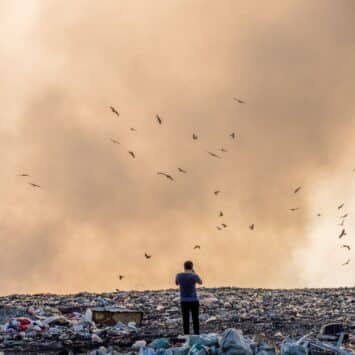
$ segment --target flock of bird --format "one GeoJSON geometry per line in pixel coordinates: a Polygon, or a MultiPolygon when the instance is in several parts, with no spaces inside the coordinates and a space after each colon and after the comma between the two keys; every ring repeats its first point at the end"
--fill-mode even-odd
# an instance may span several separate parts
{"type": "MultiPolygon", "coordinates": [[[[172,175],[168,173],[159,171],[156,175],[160,175],[171,181],[175,181],[172,175]]],[[[217,224],[216,229],[220,231],[228,227],[227,223],[222,223],[218,225],[217,224]]],[[[208,154],[214,158],[221,160],[222,156],[210,151],[207,151],[208,154]]],[[[341,216],[340,215],[341,222],[339,225],[343,227],[346,218],[348,215],[347,213],[341,216]]],[[[163,124],[163,120],[157,113],[156,118],[158,124],[161,125],[163,124]]],[[[295,194],[299,193],[303,186],[297,186],[293,191],[294,195],[295,194]]],[[[347,235],[344,227],[341,232],[338,238],[340,239],[347,235]]],[[[119,113],[114,107],[110,106],[111,112],[119,117],[119,113]]],[[[246,104],[246,102],[242,100],[237,98],[233,98],[233,100],[240,104],[246,104]]],[[[351,248],[349,244],[344,244],[340,247],[345,248],[350,252],[351,248]]],[[[188,172],[185,169],[178,167],[178,172],[185,174],[188,172]]],[[[192,140],[198,140],[199,136],[195,133],[192,133],[192,140]]],[[[236,135],[234,131],[228,135],[232,139],[236,139],[236,135]]],[[[289,211],[294,212],[300,209],[299,207],[289,208],[289,211]]],[[[248,226],[251,231],[252,231],[256,228],[254,223],[248,226]]],[[[212,193],[217,196],[222,192],[220,190],[216,190],[212,193]]],[[[350,264],[351,260],[347,259],[342,265],[343,266],[350,264]]],[[[146,253],[144,255],[146,259],[149,259],[153,256],[146,253]]],[[[202,248],[200,245],[196,245],[192,248],[195,250],[202,248]]],[[[223,211],[218,212],[218,217],[223,217],[224,215],[223,211]]],[[[344,206],[344,202],[338,206],[338,210],[341,210],[344,206]]],[[[225,153],[228,151],[224,148],[220,148],[220,152],[225,153]]],[[[120,144],[117,140],[111,139],[112,142],[116,144],[120,144]]],[[[134,158],[135,156],[133,152],[129,151],[127,152],[134,158]]],[[[119,275],[119,279],[121,280],[125,277],[123,275],[119,275]]],[[[318,212],[317,216],[319,217],[322,215],[318,212]]],[[[131,128],[132,131],[136,129],[131,128]]]]}
{"type": "MultiPolygon", "coordinates": [[[[156,174],[162,176],[171,181],[174,181],[174,177],[169,173],[160,171],[156,174]]],[[[206,151],[208,155],[212,156],[213,158],[220,159],[223,157],[215,153],[210,151],[206,151]]],[[[217,230],[222,230],[228,227],[228,225],[224,223],[220,223],[222,224],[216,226],[217,230]]],[[[155,117],[158,124],[161,125],[163,124],[163,120],[160,115],[157,114],[155,117]]],[[[109,106],[112,113],[119,117],[119,113],[113,106],[109,106]]],[[[183,174],[187,174],[186,170],[178,166],[177,171],[183,174]]],[[[234,140],[237,138],[235,132],[231,132],[229,135],[230,138],[234,140]]],[[[198,140],[199,136],[195,133],[192,133],[192,140],[198,140]]],[[[233,99],[241,104],[245,104],[245,101],[235,98],[233,99]]],[[[120,142],[113,138],[111,138],[111,142],[115,144],[120,144],[120,142]]],[[[219,151],[226,154],[227,150],[222,147],[219,151]]],[[[195,250],[201,248],[201,245],[196,245],[192,248],[195,250]]],[[[127,152],[133,157],[131,158],[135,158],[134,152],[130,151],[127,152]]],[[[145,253],[145,258],[149,260],[152,256],[145,253]]],[[[217,195],[222,191],[216,190],[213,194],[217,195]]],[[[222,211],[219,212],[219,217],[223,217],[224,215],[222,211]]],[[[254,224],[249,227],[252,231],[254,228],[254,224]]],[[[123,275],[119,275],[120,280],[122,280],[124,276],[123,275]]],[[[130,129],[136,131],[133,127],[130,129]]]]}
{"type": "MultiPolygon", "coordinates": [[[[340,218],[341,222],[338,225],[342,227],[341,231],[338,237],[340,239],[341,239],[347,235],[344,225],[345,221],[348,216],[348,213],[346,213],[340,216],[340,218]]],[[[349,251],[351,250],[351,246],[348,244],[342,244],[341,247],[346,249],[349,251]]],[[[349,259],[347,259],[342,265],[344,266],[350,264],[351,260],[349,259]]],[[[340,210],[344,207],[344,203],[342,203],[337,207],[339,211],[340,210]]]]}
{"type": "MultiPolygon", "coordinates": [[[[345,221],[348,216],[348,212],[340,216],[341,222],[337,225],[342,227],[341,231],[338,238],[341,239],[347,235],[346,230],[344,226],[345,221]]],[[[157,175],[161,176],[167,179],[172,182],[175,180],[171,173],[161,171],[157,171],[157,175]]],[[[205,151],[208,155],[216,159],[222,159],[222,155],[211,151],[205,151]]],[[[221,223],[216,226],[216,230],[220,231],[229,227],[226,223],[221,223]]],[[[119,118],[120,114],[115,107],[111,106],[109,108],[113,114],[119,118]]],[[[42,187],[36,183],[32,182],[27,182],[32,188],[39,189],[42,187]]],[[[157,114],[155,118],[158,124],[161,125],[163,124],[163,120],[161,116],[157,114]]],[[[110,138],[111,143],[117,145],[124,146],[118,140],[114,138],[110,138]]],[[[182,174],[188,174],[187,170],[186,170],[178,166],[177,171],[182,174]]],[[[246,104],[246,101],[234,97],[233,100],[240,104],[246,104]]],[[[131,150],[127,149],[127,153],[134,159],[136,158],[136,154],[131,150]]],[[[300,192],[303,186],[297,186],[293,191],[294,195],[300,192]]],[[[236,133],[232,131],[229,135],[230,139],[235,140],[236,138],[236,133]]],[[[350,251],[352,247],[348,244],[342,244],[341,247],[346,249],[350,251]]],[[[144,253],[144,257],[148,260],[152,258],[152,254],[144,253]]],[[[23,173],[18,176],[25,178],[25,177],[29,178],[31,176],[27,173],[23,173]]],[[[295,212],[301,208],[297,207],[294,207],[289,209],[290,212],[295,212]]],[[[193,132],[192,137],[193,140],[198,140],[199,138],[197,134],[193,132]]],[[[251,231],[255,230],[255,224],[253,223],[248,227],[251,231]]],[[[343,266],[350,264],[351,259],[347,259],[342,265],[343,266]]],[[[221,190],[215,190],[213,192],[215,196],[219,195],[221,192],[221,190]]],[[[224,217],[224,212],[219,210],[218,217],[224,217]]],[[[345,204],[341,203],[337,208],[339,211],[343,208],[345,204]]],[[[201,245],[195,245],[193,248],[194,250],[201,249],[201,245]]],[[[220,148],[219,150],[221,153],[225,153],[228,151],[224,148],[220,148]]],[[[123,279],[125,275],[119,275],[119,280],[123,279]]],[[[135,128],[131,127],[130,130],[136,132],[135,128]]],[[[318,212],[317,216],[319,217],[322,215],[318,212]]],[[[355,168],[353,170],[355,173],[355,168]]]]}
{"type": "MultiPolygon", "coordinates": [[[[159,171],[156,174],[162,176],[171,181],[174,181],[174,177],[170,173],[159,171]]],[[[221,159],[222,157],[216,153],[209,151],[205,151],[212,157],[217,159],[221,159]]],[[[118,117],[120,116],[119,112],[113,106],[109,106],[111,112],[118,117]]],[[[155,118],[158,124],[161,125],[163,124],[163,120],[160,115],[156,114],[155,118]]],[[[217,230],[221,230],[228,227],[226,223],[221,223],[220,225],[216,226],[217,230]]],[[[177,171],[183,174],[187,174],[186,170],[178,166],[177,171]]],[[[192,133],[192,140],[198,140],[199,136],[195,133],[192,133]]],[[[236,136],[235,132],[231,132],[229,135],[230,138],[234,140],[236,136]]],[[[113,138],[110,139],[113,144],[121,144],[120,142],[113,138]]],[[[233,99],[241,104],[245,104],[245,101],[235,98],[233,99]]],[[[143,255],[147,259],[151,259],[153,256],[146,253],[143,255]]],[[[193,248],[194,250],[201,249],[201,245],[195,245],[193,248]]],[[[135,158],[134,152],[127,150],[128,153],[134,158],[135,158]]],[[[224,148],[220,148],[220,152],[225,153],[228,151],[224,148]]],[[[222,191],[216,190],[213,194],[217,195],[222,191]]],[[[221,210],[219,213],[219,217],[223,217],[223,213],[221,210]]],[[[122,280],[124,277],[124,275],[119,275],[119,280],[122,280]]],[[[249,228],[254,229],[254,224],[249,228]]],[[[129,128],[133,131],[137,130],[133,128],[129,128]]]]}

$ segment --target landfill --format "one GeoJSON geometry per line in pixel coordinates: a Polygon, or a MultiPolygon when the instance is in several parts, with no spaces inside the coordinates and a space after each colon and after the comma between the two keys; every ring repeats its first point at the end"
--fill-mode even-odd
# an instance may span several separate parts
{"type": "Polygon", "coordinates": [[[234,288],[201,288],[199,291],[201,336],[183,336],[181,316],[179,305],[179,295],[177,289],[150,291],[121,291],[102,293],[93,293],[83,292],[71,295],[40,294],[30,295],[13,295],[0,297],[0,354],[94,354],[187,355],[222,354],[267,355],[278,353],[285,355],[319,355],[336,354],[347,355],[355,352],[355,288],[277,290],[234,288]]]}

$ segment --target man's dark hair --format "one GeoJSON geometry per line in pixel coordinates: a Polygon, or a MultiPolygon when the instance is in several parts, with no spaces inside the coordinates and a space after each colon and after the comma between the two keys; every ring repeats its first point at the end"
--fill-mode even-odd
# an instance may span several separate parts
{"type": "Polygon", "coordinates": [[[186,261],[184,264],[184,269],[187,270],[193,270],[193,262],[191,261],[186,261]]]}

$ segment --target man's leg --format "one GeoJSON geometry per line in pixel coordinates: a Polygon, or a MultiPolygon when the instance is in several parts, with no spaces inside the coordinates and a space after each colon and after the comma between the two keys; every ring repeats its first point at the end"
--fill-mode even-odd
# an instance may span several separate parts
{"type": "Polygon", "coordinates": [[[190,327],[189,323],[190,321],[189,312],[190,314],[189,309],[190,309],[189,302],[181,302],[181,306],[183,322],[183,326],[184,334],[187,335],[190,333],[190,327]]]}
{"type": "Polygon", "coordinates": [[[193,322],[194,334],[198,335],[200,333],[199,330],[199,302],[197,301],[191,303],[191,308],[192,318],[193,322]]]}

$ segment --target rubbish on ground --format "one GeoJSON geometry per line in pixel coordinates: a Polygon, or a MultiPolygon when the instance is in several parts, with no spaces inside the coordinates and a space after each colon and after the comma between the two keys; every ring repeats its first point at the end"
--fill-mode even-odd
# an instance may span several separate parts
{"type": "Polygon", "coordinates": [[[199,289],[199,291],[200,302],[201,336],[181,336],[182,324],[178,290],[144,291],[122,291],[98,294],[84,292],[73,295],[38,294],[34,295],[12,295],[0,298],[0,350],[7,354],[26,353],[56,353],[65,349],[68,353],[93,354],[110,354],[136,352],[141,352],[145,355],[185,355],[189,352],[203,354],[207,353],[216,354],[222,349],[221,341],[226,352],[241,351],[255,355],[273,355],[283,341],[282,351],[290,354],[290,348],[303,353],[306,341],[309,355],[337,354],[348,355],[355,346],[355,335],[354,288],[278,290],[228,288],[199,289]],[[145,341],[144,346],[132,350],[132,345],[139,341],[145,341]],[[305,334],[308,336],[296,344],[294,340],[305,334]],[[239,328],[244,333],[236,332],[229,328],[239,328]],[[164,346],[160,346],[158,340],[164,338],[164,346]],[[155,342],[156,349],[147,345],[155,342]],[[130,318],[120,318],[124,315],[130,318]]]}

